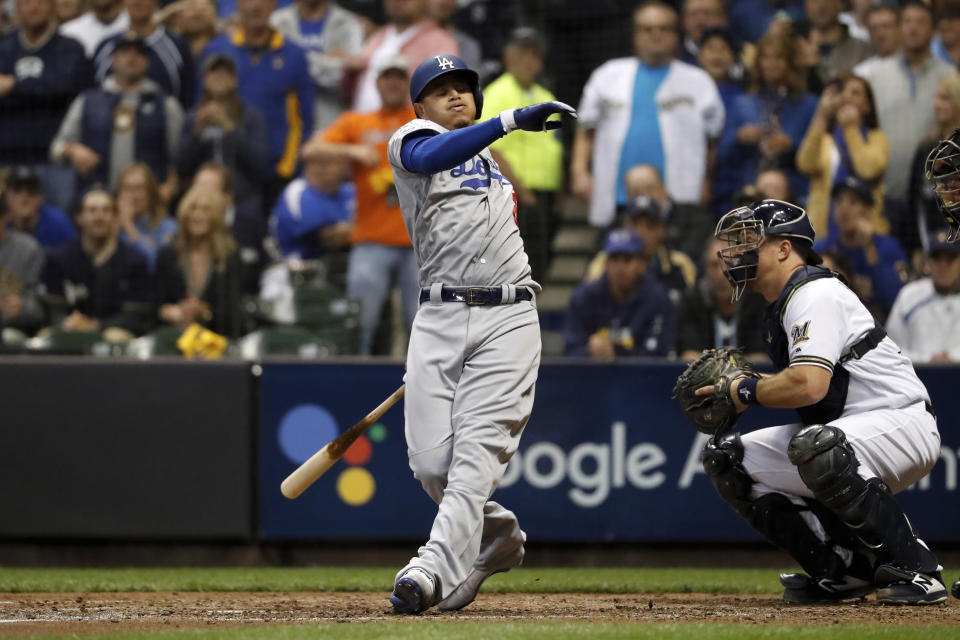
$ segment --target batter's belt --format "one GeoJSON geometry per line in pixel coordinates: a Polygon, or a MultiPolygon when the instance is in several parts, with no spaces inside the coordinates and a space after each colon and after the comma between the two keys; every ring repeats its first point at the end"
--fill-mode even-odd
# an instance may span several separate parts
{"type": "Polygon", "coordinates": [[[439,290],[439,302],[457,302],[464,303],[470,306],[492,306],[533,300],[534,296],[531,290],[524,286],[506,285],[491,287],[435,286],[421,289],[420,298],[420,303],[431,301],[431,290],[439,290]]]}

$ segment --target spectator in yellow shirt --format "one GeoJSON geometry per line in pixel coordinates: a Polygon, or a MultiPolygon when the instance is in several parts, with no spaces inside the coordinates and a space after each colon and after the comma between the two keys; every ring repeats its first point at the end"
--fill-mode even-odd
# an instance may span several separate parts
{"type": "MultiPolygon", "coordinates": [[[[558,137],[531,132],[516,131],[514,136],[504,137],[490,145],[491,151],[502,172],[513,184],[518,199],[518,224],[535,281],[543,282],[550,262],[552,238],[559,224],[559,212],[562,206],[560,191],[562,179],[562,146],[558,137]]],[[[513,32],[503,51],[505,72],[484,89],[484,106],[480,121],[496,116],[502,110],[517,108],[556,99],[552,93],[537,83],[536,79],[543,68],[544,44],[537,32],[530,28],[519,28],[513,32]]]]}

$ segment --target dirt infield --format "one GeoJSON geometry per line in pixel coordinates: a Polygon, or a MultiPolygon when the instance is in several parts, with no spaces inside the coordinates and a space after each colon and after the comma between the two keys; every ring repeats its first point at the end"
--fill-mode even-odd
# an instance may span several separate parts
{"type": "MultiPolygon", "coordinates": [[[[172,593],[0,594],[0,636],[25,638],[46,635],[84,634],[277,624],[308,624],[401,619],[391,614],[385,593],[172,593]]],[[[483,594],[469,607],[458,613],[429,612],[409,621],[435,620],[585,621],[635,623],[717,622],[762,625],[851,623],[960,626],[960,601],[951,599],[944,605],[933,607],[885,607],[868,600],[844,605],[811,607],[788,606],[775,596],[683,594],[640,595],[574,594],[483,594]]]]}

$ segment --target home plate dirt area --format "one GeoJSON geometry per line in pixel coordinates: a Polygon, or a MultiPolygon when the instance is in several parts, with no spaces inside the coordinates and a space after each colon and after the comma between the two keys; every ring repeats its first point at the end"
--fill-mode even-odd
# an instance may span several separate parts
{"type": "Polygon", "coordinates": [[[233,592],[156,592],[152,593],[32,594],[28,593],[0,594],[0,636],[22,638],[55,635],[116,633],[120,632],[264,625],[386,621],[488,621],[535,622],[558,621],[637,623],[737,623],[749,625],[834,624],[960,625],[960,601],[952,599],[937,607],[892,607],[879,605],[869,599],[837,606],[787,606],[777,596],[689,594],[481,594],[473,604],[458,613],[442,613],[434,610],[412,618],[393,615],[385,593],[327,592],[265,593],[233,592]]]}

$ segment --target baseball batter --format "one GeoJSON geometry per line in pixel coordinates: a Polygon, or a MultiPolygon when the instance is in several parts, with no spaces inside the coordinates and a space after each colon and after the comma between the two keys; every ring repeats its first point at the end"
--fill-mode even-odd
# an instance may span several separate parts
{"type": "Polygon", "coordinates": [[[486,146],[515,129],[538,131],[560,127],[559,120],[546,120],[551,114],[576,112],[564,103],[550,102],[502,112],[496,118],[473,124],[483,105],[478,75],[452,54],[427,58],[411,76],[411,99],[418,117],[398,130],[390,139],[388,150],[405,223],[418,261],[422,301],[414,321],[407,355],[405,429],[410,467],[428,495],[440,505],[427,542],[397,575],[390,600],[397,613],[417,614],[437,604],[441,610],[458,610],[473,601],[482,582],[493,573],[517,566],[523,560],[525,536],[514,514],[490,499],[515,451],[531,412],[541,350],[535,298],[541,287],[533,280],[516,222],[516,197],[511,183],[504,178],[486,146]]]}
{"type": "MultiPolygon", "coordinates": [[[[720,253],[737,298],[745,288],[759,292],[767,301],[764,329],[768,352],[779,373],[763,378],[736,377],[728,388],[737,410],[742,411],[752,404],[797,409],[802,423],[761,429],[741,436],[735,433],[709,442],[703,453],[704,467],[722,498],[769,540],[792,555],[807,573],[781,575],[785,601],[796,603],[835,602],[877,592],[877,601],[890,604],[929,604],[943,602],[947,596],[936,557],[918,537],[893,495],[928,474],[940,455],[940,439],[930,397],[911,364],[850,289],[822,266],[812,247],[815,234],[804,209],[773,199],[728,212],[717,224],[716,236],[728,244],[720,253]]],[[[698,395],[713,394],[713,385],[698,389],[698,395]]]]}
{"type": "MultiPolygon", "coordinates": [[[[927,157],[925,164],[925,177],[931,183],[937,196],[938,208],[948,226],[948,241],[954,242],[960,239],[960,129],[957,129],[948,137],[940,141],[927,157]]],[[[960,598],[960,578],[953,583],[951,590],[954,597],[960,598]]]]}

